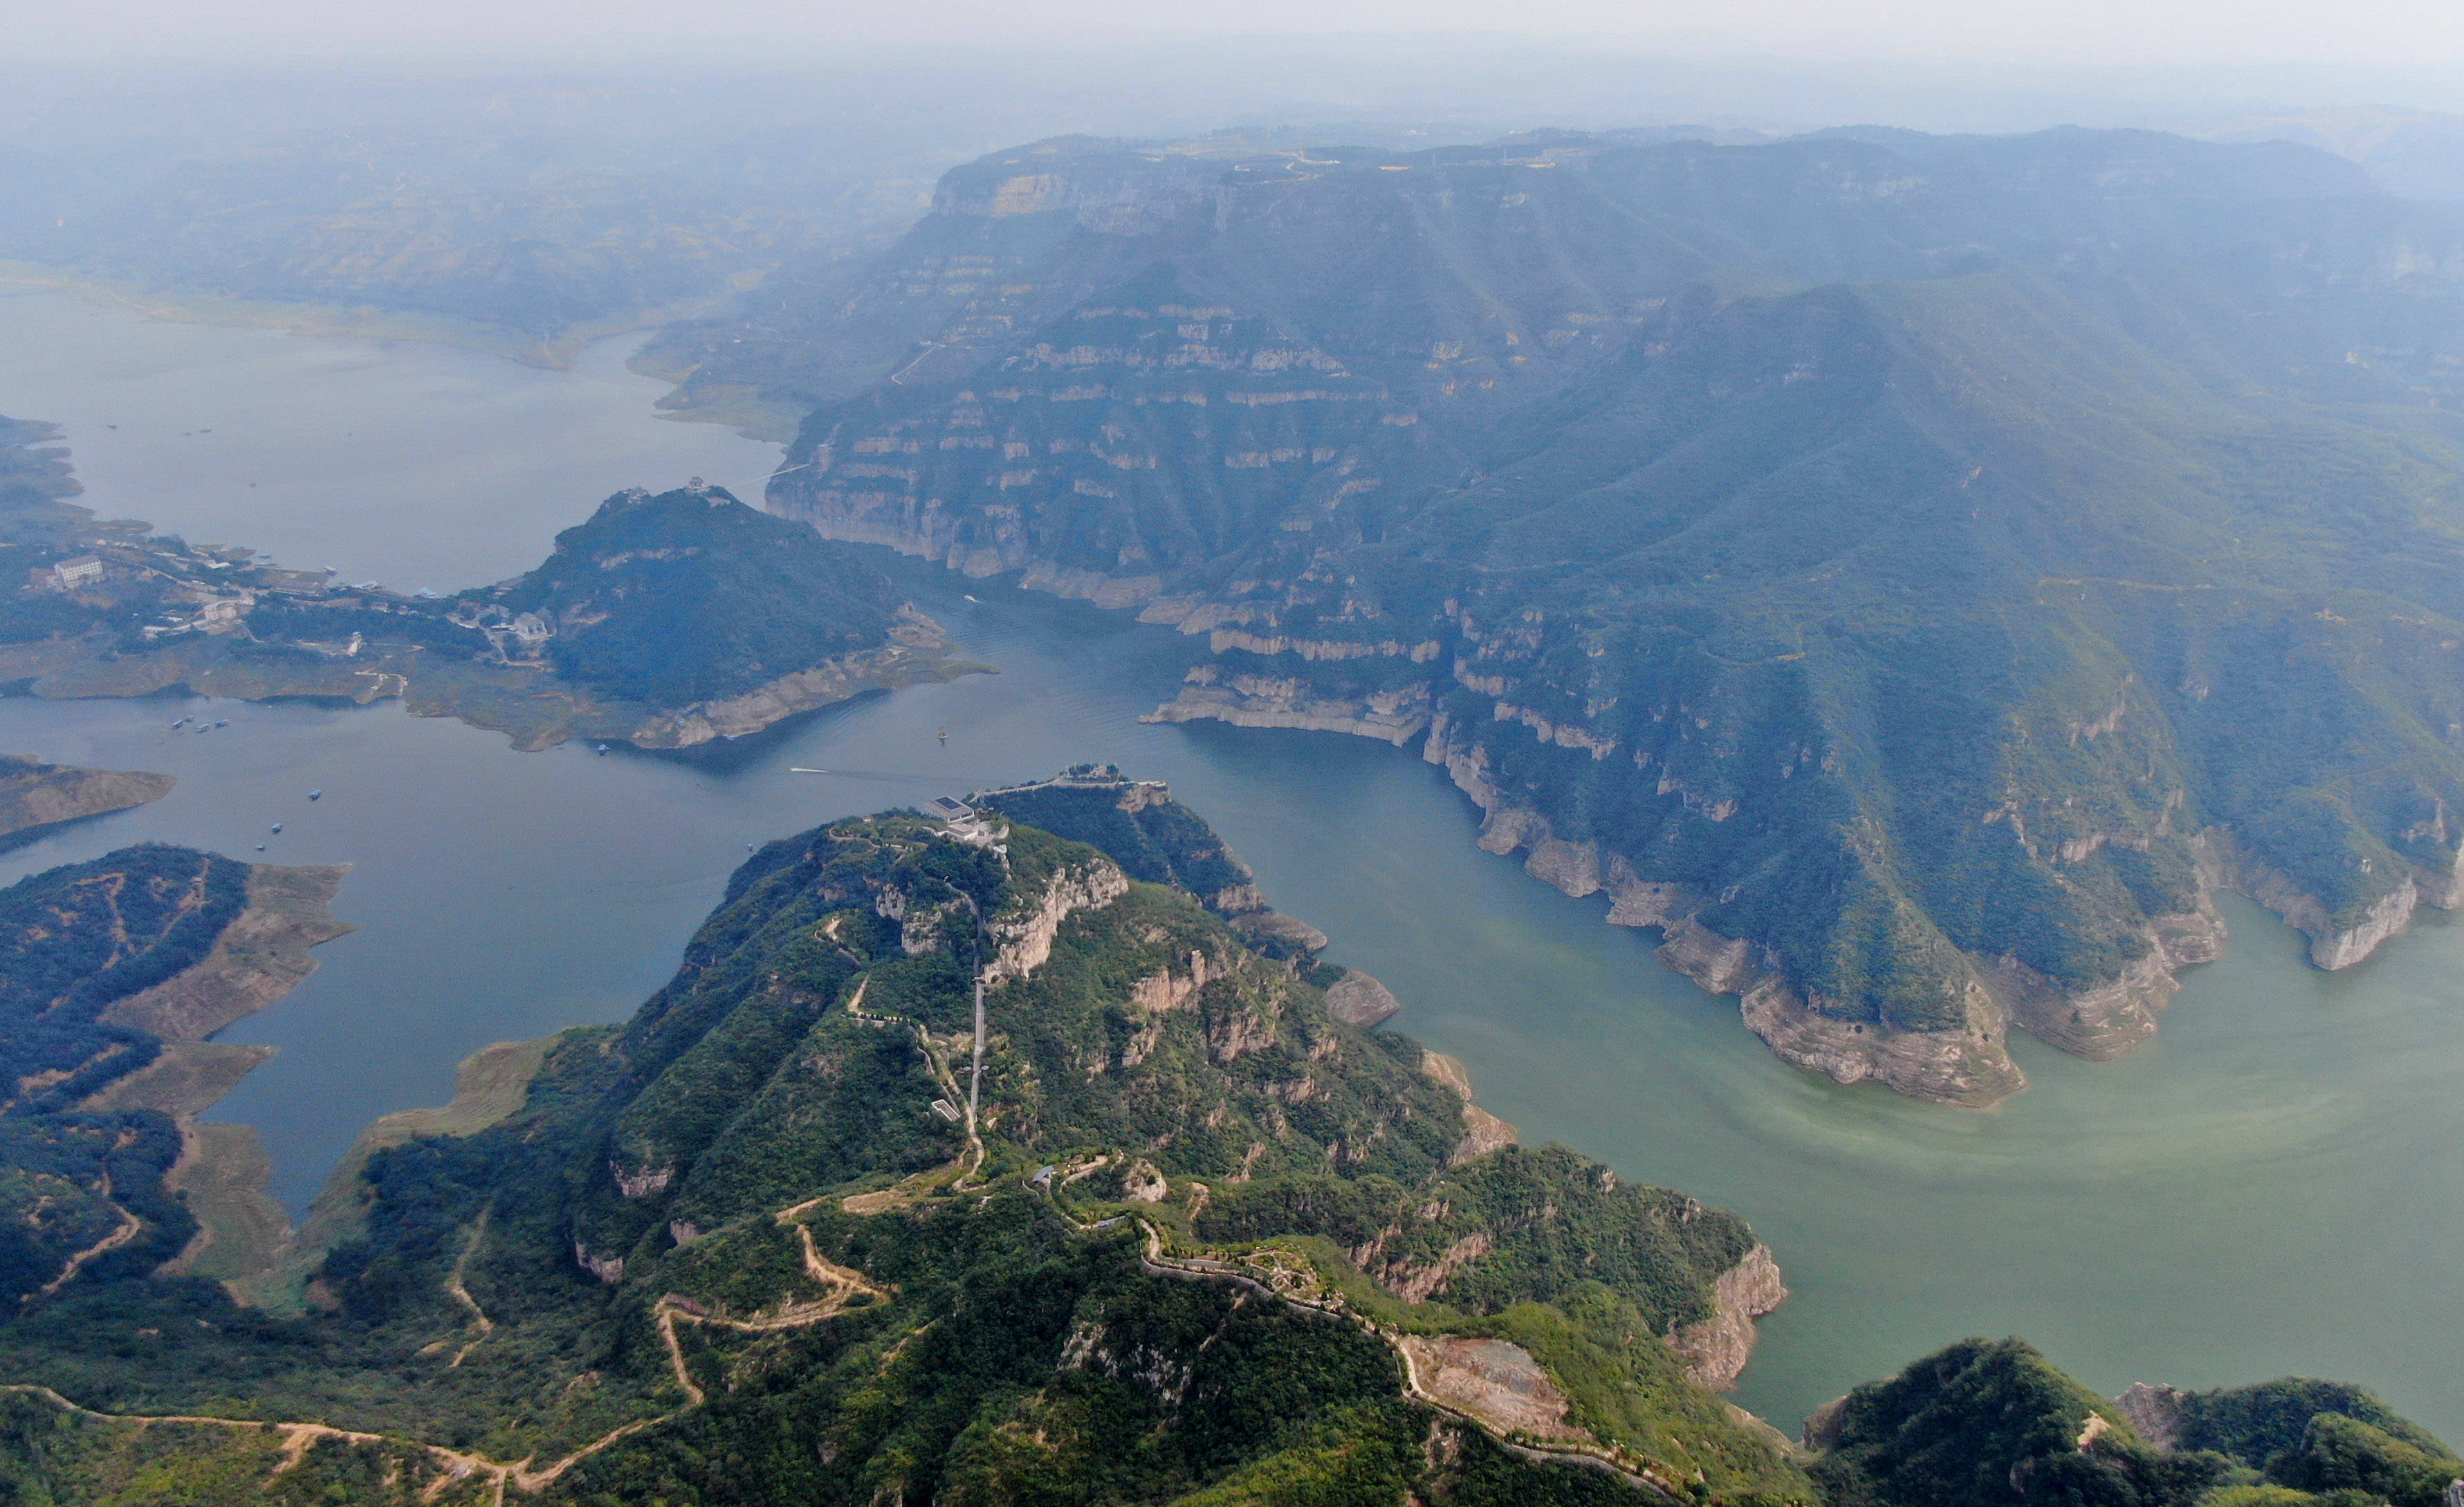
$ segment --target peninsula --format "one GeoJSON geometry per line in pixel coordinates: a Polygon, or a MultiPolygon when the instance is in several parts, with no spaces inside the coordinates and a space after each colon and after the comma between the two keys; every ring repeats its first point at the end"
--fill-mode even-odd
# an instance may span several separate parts
{"type": "Polygon", "coordinates": [[[196,1119],[271,1053],[266,1048],[210,1043],[214,1032],[284,996],[316,966],[309,948],[349,931],[328,910],[343,871],[247,864],[192,850],[146,844],[31,875],[0,893],[0,1074],[15,1088],[0,1111],[9,1177],[0,1191],[0,1285],[18,1302],[79,1280],[184,1269],[212,1239],[215,1217],[262,1222],[262,1212],[199,1195],[212,1149],[245,1158],[254,1138],[244,1126],[201,1126],[196,1119]]]}
{"type": "Polygon", "coordinates": [[[324,572],[278,568],[242,546],[195,547],[132,521],[98,524],[87,508],[64,501],[75,486],[48,427],[18,425],[15,467],[31,480],[0,488],[0,688],[43,698],[139,697],[175,689],[250,699],[314,698],[363,703],[398,697],[416,715],[450,716],[507,734],[526,752],[582,737],[675,750],[754,734],[787,718],[861,694],[990,669],[957,658],[938,625],[897,599],[885,576],[850,552],[698,482],[655,497],[638,488],[606,499],[589,521],[560,535],[554,554],[534,572],[448,598],[333,583],[324,572]]]}
{"type": "Polygon", "coordinates": [[[0,851],[21,845],[61,824],[134,808],[163,798],[175,785],[171,777],[150,773],[99,770],[46,764],[25,755],[0,755],[0,851]]]}

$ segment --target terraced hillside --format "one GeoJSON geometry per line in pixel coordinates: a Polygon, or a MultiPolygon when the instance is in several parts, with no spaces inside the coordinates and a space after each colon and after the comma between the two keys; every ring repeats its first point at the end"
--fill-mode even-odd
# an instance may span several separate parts
{"type": "Polygon", "coordinates": [[[2453,410],[2464,346],[2451,221],[2382,195],[2347,162],[2283,144],[2226,147],[2147,133],[2062,131],[1993,140],[1863,131],[1740,147],[1544,136],[1444,152],[1246,155],[1070,139],[997,154],[947,176],[930,216],[803,333],[816,362],[873,375],[870,388],[816,407],[769,490],[769,508],[820,529],[1111,606],[1208,637],[1210,654],[1156,716],[1357,733],[1421,748],[1484,809],[1483,842],[1574,895],[1604,894],[1613,922],[1662,927],[1670,963],[1742,1001],[1747,1022],[1792,1062],[1943,1100],[1990,1102],[2023,1081],[2003,1045],[2013,1024],[2093,1058],[2146,1039],[2182,966],[2216,955],[2215,888],[2242,888],[2309,932],[2320,966],[2358,962],[2425,904],[2454,905],[2464,794],[2464,453],[2453,410]]]}

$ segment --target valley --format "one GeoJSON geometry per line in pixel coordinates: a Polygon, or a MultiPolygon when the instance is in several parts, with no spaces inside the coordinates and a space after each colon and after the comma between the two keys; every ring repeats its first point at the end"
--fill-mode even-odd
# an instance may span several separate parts
{"type": "MultiPolygon", "coordinates": [[[[684,935],[746,843],[777,835],[782,799],[813,819],[881,806],[875,786],[790,774],[797,765],[875,773],[936,756],[935,730],[954,733],[950,775],[906,798],[1026,777],[1092,757],[1160,776],[1224,825],[1275,900],[1336,937],[1334,956],[1370,968],[1406,1003],[1397,1025],[1468,1061],[1485,1101],[1530,1136],[1565,1139],[1630,1171],[1743,1209],[1779,1252],[1796,1300],[1769,1322],[1744,1398],[1783,1422],[1965,1329],[2027,1332],[2109,1394],[2148,1375],[2207,1386],[2300,1368],[2370,1378],[2432,1422],[2439,1363],[2428,1350],[2409,1363],[2403,1293],[2422,1301],[2421,1272],[2387,1270],[2382,1290],[2317,1308],[2303,1290],[2304,1236],[2370,1210],[2415,1242],[2446,1239],[2440,1204],[2389,1189],[2390,1132],[2436,1143],[2438,1069],[2396,1049],[2437,1014],[2446,932],[2422,928],[2354,974],[2306,975],[2271,920],[2224,900],[2239,944],[2223,964],[2191,972],[2160,1040],[2124,1062],[2094,1067],[2018,1049],[2034,1084],[1971,1129],[1940,1122],[1940,1111],[1800,1078],[1772,1059],[1726,1048],[1735,1017],[1656,966],[1635,938],[1597,927],[1598,903],[1565,899],[1466,843],[1466,809],[1430,765],[1365,743],[1138,723],[1199,644],[986,582],[915,576],[913,599],[1005,676],[915,689],[793,726],[736,767],[700,770],[564,753],[512,760],[498,740],[375,709],[252,708],[233,726],[251,741],[190,740],[142,765],[183,778],[165,802],[110,819],[113,843],[148,823],[227,846],[262,831],[183,800],[189,787],[275,793],[363,781],[346,817],[288,837],[284,861],[353,859],[362,927],[263,1029],[295,1049],[253,1075],[226,1112],[265,1120],[300,1203],[371,1113],[442,1099],[451,1060],[491,1041],[623,1014],[673,963],[643,938],[684,935]],[[2221,1295],[2185,1279],[2176,1213],[2187,1196],[2204,1210],[2201,1235],[2232,1248],[2236,1292],[2272,1291],[2312,1326],[2257,1357],[2221,1295]],[[321,1100],[381,1038],[397,1063],[330,1106],[321,1100]],[[656,882],[585,888],[570,854],[656,882]],[[2146,1315],[2171,1314],[2170,1363],[2149,1358],[2146,1315]],[[1872,1291],[1876,1265],[1925,1274],[1905,1295],[1872,1291]],[[610,812],[693,810],[698,832],[610,812]],[[2269,1136],[2254,1137],[2253,1097],[2281,1107],[2269,1136]],[[451,894],[474,869],[495,877],[484,896],[451,894]],[[453,859],[446,875],[415,875],[439,852],[453,859]],[[416,815],[386,791],[425,791],[416,815]],[[2094,1218],[2067,1227],[2094,1187],[2094,1218]]],[[[81,746],[145,747],[152,704],[0,702],[17,746],[71,763],[108,763],[81,746]]],[[[259,544],[298,559],[278,511],[259,544]]],[[[580,516],[587,494],[539,537],[580,516]]]]}
{"type": "MultiPolygon", "coordinates": [[[[834,321],[807,337],[871,376],[814,409],[769,486],[769,506],[822,531],[1173,625],[1207,647],[1156,719],[1341,731],[1418,747],[1484,810],[1482,843],[1573,896],[1607,895],[1612,923],[1659,929],[1663,962],[1740,1004],[1746,1025],[1797,1067],[1950,1104],[1990,1105],[2024,1086],[2011,1031],[2101,1061],[2148,1040],[2183,969],[2218,955],[2217,891],[2250,895],[2308,933],[2319,967],[2352,966],[2428,907],[2456,904],[2464,703],[2453,356],[2464,301],[2435,263],[2459,233],[2440,213],[2382,195],[2349,162],[2283,144],[2223,147],[2144,132],[2058,131],[1999,139],[1842,130],[1749,147],[1551,133],[1426,152],[1259,153],[1233,143],[1039,142],[955,169],[907,238],[846,278],[834,321]]],[[[679,393],[731,371],[721,351],[679,393]]]]}

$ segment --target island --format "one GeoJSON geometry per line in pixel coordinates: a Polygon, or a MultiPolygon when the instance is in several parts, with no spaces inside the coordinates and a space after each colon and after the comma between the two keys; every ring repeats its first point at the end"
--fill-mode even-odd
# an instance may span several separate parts
{"type": "MultiPolygon", "coordinates": [[[[159,994],[81,1016],[87,1035],[33,1054],[0,1127],[59,1143],[13,1274],[22,1299],[0,1314],[0,1468],[61,1499],[408,1503],[819,1501],[1493,1503],[1875,1507],[2077,1502],[2101,1507],[2441,1507],[2453,1452],[2361,1387],[2302,1380],[2201,1393],[2150,1385],[2101,1399],[2022,1341],[1963,1341],[1820,1411],[1799,1442],[1722,1399],[1785,1289],[1776,1260],[1742,1218],[1553,1146],[1529,1147],[1473,1104],[1460,1064],[1336,1012],[1312,952],[1234,928],[1259,902],[1237,854],[1162,786],[1085,765],[1048,781],[833,823],[764,845],[739,867],[672,978],[627,1021],[491,1049],[466,1063],[454,1104],[373,1125],[301,1228],[249,1245],[207,1240],[165,1179],[180,1160],[168,1040],[218,1013],[159,994]],[[1028,825],[1027,809],[1085,840],[1028,825]]],[[[190,959],[204,934],[172,913],[246,915],[239,866],[175,850],[136,850],[115,869],[47,875],[41,895],[155,897],[140,917],[190,959]]],[[[43,989],[88,988],[65,944],[43,989]]]]}
{"type": "Polygon", "coordinates": [[[795,716],[867,692],[991,670],[957,656],[940,627],[898,598],[885,575],[854,553],[698,481],[656,496],[638,488],[607,499],[588,521],[561,534],[551,557],[523,577],[449,597],[335,583],[326,572],[279,568],[245,546],[194,546],[134,521],[97,523],[89,508],[64,500],[76,487],[49,427],[21,424],[0,434],[0,460],[26,478],[11,486],[0,474],[0,689],[44,698],[143,697],[176,689],[250,699],[309,698],[363,704],[398,697],[414,715],[450,716],[506,734],[526,752],[582,738],[672,751],[749,736],[795,716]]]}

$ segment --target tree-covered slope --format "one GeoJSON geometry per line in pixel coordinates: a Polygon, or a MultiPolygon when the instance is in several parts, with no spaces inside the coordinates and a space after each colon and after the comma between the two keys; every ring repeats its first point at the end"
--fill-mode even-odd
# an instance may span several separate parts
{"type": "Polygon", "coordinates": [[[868,564],[741,503],[720,488],[688,487],[654,496],[637,490],[609,498],[587,521],[559,533],[552,555],[533,571],[477,597],[509,614],[533,613],[555,630],[546,651],[561,676],[623,698],[670,708],[732,696],[831,659],[888,645],[902,605],[886,577],[868,564]]]}
{"type": "MultiPolygon", "coordinates": [[[[424,1138],[369,1158],[359,1216],[306,1280],[293,1318],[232,1308],[219,1288],[170,1278],[71,1281],[0,1325],[1,1380],[49,1385],[108,1418],[17,1420],[5,1453],[41,1482],[131,1477],[121,1420],[199,1412],[324,1424],[376,1437],[333,1438],[319,1481],[361,1473],[388,1492],[525,1490],[570,1501],[1174,1501],[1210,1491],[1222,1500],[1607,1501],[1674,1490],[1723,1501],[1813,1501],[1812,1486],[1782,1452],[1689,1378],[1673,1338],[1722,1315],[1719,1278],[1760,1250],[1743,1222],[1667,1190],[1626,1185],[1568,1151],[1485,1150],[1468,1138],[1464,1099],[1408,1039],[1343,1025],[1301,969],[1254,949],[1186,889],[1131,879],[1103,852],[1014,823],[889,816],[838,823],[764,848],[740,869],[673,980],[624,1026],[570,1031],[551,1045],[520,1112],[472,1136],[424,1138]],[[986,979],[983,1075],[974,1078],[976,974],[986,979]]],[[[239,1433],[219,1447],[174,1429],[150,1479],[195,1501],[267,1469],[239,1433]]],[[[1192,816],[1180,853],[1221,846],[1192,816]]]]}
{"type": "Polygon", "coordinates": [[[149,1109],[97,1109],[86,1102],[101,1090],[150,1066],[165,1048],[161,1035],[108,1016],[110,1008],[200,964],[247,905],[249,866],[194,851],[148,844],[31,875],[0,892],[0,1081],[12,1086],[0,1110],[0,1290],[12,1304],[67,1280],[139,1276],[180,1252],[196,1231],[196,1221],[162,1183],[183,1149],[170,1116],[149,1109]]]}
{"type": "Polygon", "coordinates": [[[2177,966],[2212,957],[2222,933],[2206,893],[2237,885],[2307,929],[2321,966],[2358,960],[2426,902],[2455,903],[2464,717],[2464,444],[2451,410],[2464,321],[2447,219],[2378,195],[2346,163],[2291,146],[2224,147],[2143,132],[1993,138],[1853,132],[1745,148],[1548,136],[1422,154],[1218,159],[1073,141],[1019,149],[952,173],[931,215],[817,342],[913,341],[896,379],[817,408],[769,492],[770,508],[819,528],[1123,608],[1209,637],[1212,654],[1159,717],[1346,730],[1424,746],[1485,809],[1484,841],[1573,893],[1608,892],[1617,921],[1665,926],[1671,962],[1745,1002],[1748,1021],[1793,1062],[1940,1098],[1982,1102],[2020,1083],[2002,1040],[2013,1021],[2073,1052],[2111,1056],[2150,1034],[2177,966]],[[915,268],[964,249],[1004,281],[926,294],[915,268]]]}
{"type": "MultiPolygon", "coordinates": [[[[1483,1147],[1450,1070],[1400,1036],[1344,1026],[1302,969],[1253,949],[1186,889],[1132,879],[1104,852],[1012,822],[891,815],[836,823],[765,847],[739,869],[672,980],[624,1025],[575,1030],[543,1044],[519,1109],[473,1130],[387,1144],[324,1201],[304,1238],[328,1240],[278,1312],[237,1306],[229,1288],[152,1267],[179,1206],[0,1315],[0,1480],[28,1500],[688,1503],[811,1502],[1505,1504],[1671,1501],[1881,1507],[2053,1501],[2106,1507],[2435,1507],[2458,1464],[2441,1443],[2356,1386],[2295,1380],[2201,1394],[2142,1386],[2108,1404],[2017,1342],[1966,1341],[1824,1409],[1796,1452],[1691,1379],[1688,1336],[1738,1319],[1730,1278],[1766,1259],[1744,1222],[1669,1190],[1626,1183],[1565,1148],[1483,1147]],[[982,1081],[974,1076],[976,970],[986,979],[982,1081]]],[[[177,939],[179,853],[145,850],[9,893],[89,932],[177,939]]],[[[106,956],[26,987],[78,1001],[126,985],[106,956]]],[[[121,1116],[108,1176],[150,1171],[143,1116],[121,1116]]],[[[1055,807],[1141,787],[1081,770],[1055,807]]],[[[1178,829],[1182,855],[1221,842],[1178,829]]]]}
{"type": "Polygon", "coordinates": [[[45,698],[137,697],[176,689],[245,698],[399,697],[420,715],[448,715],[511,734],[517,747],[540,749],[575,737],[627,739],[644,747],[683,748],[757,732],[787,718],[864,693],[989,668],[952,660],[938,627],[899,600],[884,575],[848,550],[746,506],[698,480],[656,498],[638,488],[611,497],[533,572],[450,598],[332,583],[327,572],[280,569],[244,546],[192,547],[136,520],[95,522],[90,510],[60,499],[77,490],[52,427],[0,419],[0,569],[13,572],[0,587],[0,689],[45,698]],[[88,564],[72,583],[56,567],[80,558],[88,564]]]}
{"type": "Polygon", "coordinates": [[[1821,1452],[1811,1467],[1830,1507],[1982,1507],[2057,1502],[2081,1507],[2441,1507],[2464,1465],[2433,1436],[2395,1413],[2364,1388],[2299,1378],[2193,1394],[2140,1385],[2111,1403],[2063,1373],[2023,1341],[1968,1340],[1914,1363],[1895,1378],[1862,1385],[1809,1421],[1806,1443],[1821,1452]]]}

